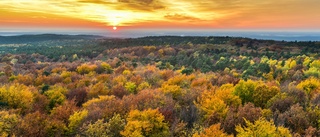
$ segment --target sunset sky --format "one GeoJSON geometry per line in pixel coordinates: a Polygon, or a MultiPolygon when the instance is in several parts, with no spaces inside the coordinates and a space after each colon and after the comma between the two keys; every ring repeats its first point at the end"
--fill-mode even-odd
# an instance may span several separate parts
{"type": "Polygon", "coordinates": [[[61,29],[65,28],[80,29],[110,29],[114,26],[125,29],[126,28],[151,28],[162,29],[160,28],[191,29],[250,29],[310,29],[308,30],[320,29],[320,0],[0,0],[0,29],[4,30],[17,29],[61,29]]]}

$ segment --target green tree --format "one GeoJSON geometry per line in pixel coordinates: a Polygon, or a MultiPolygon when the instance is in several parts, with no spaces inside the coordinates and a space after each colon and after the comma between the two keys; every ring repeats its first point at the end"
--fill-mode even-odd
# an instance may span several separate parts
{"type": "Polygon", "coordinates": [[[125,86],[126,90],[130,92],[130,93],[134,93],[135,94],[136,93],[136,89],[137,87],[135,83],[131,82],[126,82],[125,86]]]}
{"type": "Polygon", "coordinates": [[[59,105],[63,103],[66,99],[66,96],[65,95],[68,89],[64,87],[60,86],[54,86],[52,87],[47,91],[43,94],[46,95],[48,97],[49,101],[49,109],[51,109],[57,105],[59,105]]]}
{"type": "Polygon", "coordinates": [[[273,97],[279,93],[280,93],[280,88],[275,86],[269,85],[271,86],[269,86],[265,84],[259,84],[255,89],[254,93],[253,94],[253,102],[255,105],[256,106],[260,107],[265,108],[268,101],[273,97]]]}
{"type": "Polygon", "coordinates": [[[245,81],[241,80],[235,87],[234,94],[240,97],[242,101],[242,105],[243,104],[250,102],[253,102],[253,95],[255,91],[255,89],[259,83],[251,80],[245,81]]]}
{"type": "Polygon", "coordinates": [[[99,119],[99,120],[92,124],[91,123],[88,125],[86,127],[85,135],[89,137],[117,137],[121,136],[120,132],[124,129],[125,124],[125,120],[121,118],[122,117],[118,114],[114,115],[108,122],[104,122],[104,120],[103,119],[99,119]]]}
{"type": "Polygon", "coordinates": [[[108,64],[108,63],[105,62],[101,63],[101,67],[105,70],[106,73],[111,74],[113,71],[112,67],[108,64]]]}

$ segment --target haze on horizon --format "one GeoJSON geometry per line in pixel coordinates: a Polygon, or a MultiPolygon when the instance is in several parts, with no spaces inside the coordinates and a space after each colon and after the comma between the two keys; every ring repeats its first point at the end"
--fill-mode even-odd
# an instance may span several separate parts
{"type": "Polygon", "coordinates": [[[0,30],[8,31],[20,29],[31,30],[56,30],[71,29],[78,30],[103,29],[112,31],[112,27],[116,26],[122,29],[217,29],[247,29],[251,30],[260,29],[269,30],[267,29],[308,30],[316,30],[320,29],[320,0],[270,0],[266,1],[248,0],[205,0],[201,1],[195,0],[99,0],[61,0],[57,1],[47,0],[4,0],[0,2],[0,21],[0,30]]]}

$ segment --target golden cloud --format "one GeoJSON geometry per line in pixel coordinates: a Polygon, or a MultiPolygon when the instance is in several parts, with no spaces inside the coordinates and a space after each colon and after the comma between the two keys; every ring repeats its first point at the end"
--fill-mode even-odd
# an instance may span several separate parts
{"type": "Polygon", "coordinates": [[[284,0],[280,1],[276,0],[261,1],[253,0],[177,0],[95,0],[61,0],[57,1],[47,0],[4,0],[0,2],[0,9],[23,14],[33,13],[50,14],[58,16],[82,19],[106,24],[107,25],[129,25],[140,24],[144,22],[164,22],[177,24],[177,22],[184,23],[198,24],[194,22],[200,21],[204,24],[215,24],[219,26],[226,23],[226,27],[235,26],[233,27],[254,25],[259,26],[270,26],[280,24],[290,23],[299,26],[307,25],[320,26],[314,24],[320,24],[320,1],[312,0],[296,1],[298,0],[284,0]]]}
{"type": "Polygon", "coordinates": [[[166,18],[171,20],[182,21],[200,21],[200,19],[195,17],[185,15],[181,14],[168,14],[164,16],[166,18]]]}

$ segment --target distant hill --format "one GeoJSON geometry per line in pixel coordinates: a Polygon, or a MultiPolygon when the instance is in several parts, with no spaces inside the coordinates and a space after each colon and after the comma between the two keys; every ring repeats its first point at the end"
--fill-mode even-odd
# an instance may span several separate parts
{"type": "Polygon", "coordinates": [[[52,34],[41,34],[37,35],[27,35],[9,36],[0,36],[0,44],[22,44],[38,42],[53,40],[65,40],[90,39],[96,39],[103,38],[102,36],[92,35],[70,35],[52,34]]]}

